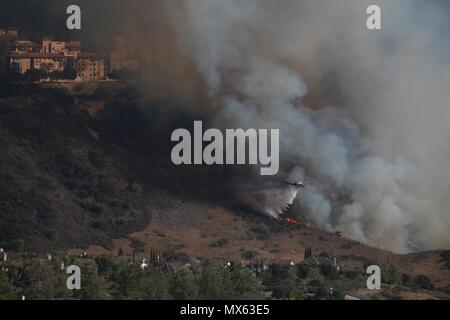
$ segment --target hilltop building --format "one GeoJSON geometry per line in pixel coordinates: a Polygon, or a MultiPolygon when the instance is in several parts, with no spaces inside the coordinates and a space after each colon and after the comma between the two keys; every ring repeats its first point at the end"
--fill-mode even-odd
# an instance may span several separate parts
{"type": "Polygon", "coordinates": [[[39,52],[40,47],[39,46],[39,45],[31,41],[25,40],[27,41],[23,41],[17,40],[19,41],[16,41],[13,47],[13,50],[16,52],[39,52]]]}
{"type": "Polygon", "coordinates": [[[17,29],[13,28],[9,28],[5,30],[1,29],[0,30],[0,37],[5,37],[11,39],[17,39],[19,34],[17,29]]]}
{"type": "Polygon", "coordinates": [[[66,49],[65,44],[65,42],[61,41],[53,41],[49,39],[44,39],[42,42],[42,47],[41,52],[46,54],[50,53],[55,54],[64,54],[66,49]]]}
{"type": "Polygon", "coordinates": [[[76,66],[77,76],[79,78],[83,81],[89,81],[105,79],[106,77],[106,68],[104,55],[96,53],[81,53],[78,57],[76,66]]]}
{"type": "Polygon", "coordinates": [[[72,57],[77,58],[81,53],[81,42],[79,41],[69,41],[65,43],[65,55],[69,57],[72,57]]]}
{"type": "Polygon", "coordinates": [[[28,70],[33,69],[43,70],[48,72],[63,71],[65,70],[66,61],[65,57],[58,54],[47,54],[36,52],[12,52],[9,54],[10,62],[10,67],[12,71],[22,74],[25,74],[28,70]]]}
{"type": "Polygon", "coordinates": [[[130,59],[128,55],[124,39],[120,37],[116,37],[118,38],[114,38],[114,47],[110,55],[110,72],[119,71],[124,69],[133,70],[138,70],[139,66],[138,61],[134,59],[130,59]]]}
{"type": "Polygon", "coordinates": [[[66,56],[77,57],[81,52],[81,41],[66,41],[68,42],[60,41],[55,41],[49,38],[45,38],[42,42],[41,52],[46,54],[50,53],[55,54],[62,54],[66,56]]]}
{"type": "Polygon", "coordinates": [[[55,72],[62,72],[67,69],[75,69],[78,81],[82,81],[86,82],[107,79],[108,75],[118,71],[127,70],[137,71],[139,67],[138,61],[129,57],[125,40],[122,38],[115,38],[114,43],[113,50],[107,53],[85,52],[82,51],[81,41],[56,41],[51,38],[43,38],[41,45],[28,40],[17,40],[18,34],[16,29],[11,28],[6,30],[0,30],[0,36],[7,37],[13,39],[9,55],[10,69],[15,73],[23,74],[32,69],[42,70],[50,73],[55,72]]]}

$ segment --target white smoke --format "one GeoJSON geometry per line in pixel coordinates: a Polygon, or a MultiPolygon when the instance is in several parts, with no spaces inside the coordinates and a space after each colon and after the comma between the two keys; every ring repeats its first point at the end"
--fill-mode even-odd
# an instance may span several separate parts
{"type": "Polygon", "coordinates": [[[450,117],[450,77],[449,48],[440,41],[447,38],[438,33],[449,26],[432,1],[421,4],[409,0],[389,1],[348,0],[344,1],[302,0],[183,0],[170,7],[182,48],[195,61],[219,107],[216,113],[217,122],[235,127],[280,128],[281,160],[287,165],[298,167],[314,179],[314,185],[305,190],[301,200],[312,222],[323,228],[342,230],[345,235],[372,245],[398,252],[449,247],[450,243],[450,126],[446,123],[450,117]],[[337,105],[318,110],[300,101],[309,92],[304,79],[308,79],[325,92],[328,85],[337,105]],[[365,28],[366,7],[376,2],[382,5],[383,31],[370,31],[365,28]],[[349,195],[347,201],[337,210],[333,210],[333,203],[326,193],[336,191],[349,195]]]}

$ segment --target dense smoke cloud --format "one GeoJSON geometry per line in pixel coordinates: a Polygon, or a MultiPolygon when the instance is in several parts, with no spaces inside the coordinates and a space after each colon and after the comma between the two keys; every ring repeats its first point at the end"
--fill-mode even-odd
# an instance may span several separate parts
{"type": "Polygon", "coordinates": [[[445,42],[448,23],[433,2],[419,4],[414,1],[357,1],[287,0],[282,2],[269,0],[187,0],[171,2],[167,8],[177,32],[181,50],[194,61],[207,83],[211,97],[214,101],[216,122],[229,127],[280,128],[281,157],[286,175],[292,170],[306,174],[314,183],[300,197],[307,216],[320,227],[343,231],[345,235],[360,241],[398,252],[450,247],[450,172],[448,168],[450,157],[450,127],[445,123],[450,117],[450,91],[449,48],[445,42]],[[368,31],[365,26],[367,5],[378,2],[382,6],[383,31],[368,31]]]}
{"type": "Polygon", "coordinates": [[[213,125],[232,128],[241,127],[280,128],[282,178],[295,176],[312,181],[298,198],[306,216],[318,226],[331,230],[340,230],[352,238],[374,245],[399,252],[450,247],[450,127],[447,122],[450,117],[450,49],[448,38],[450,30],[448,0],[380,0],[154,0],[104,1],[96,0],[70,1],[51,0],[39,1],[19,0],[15,3],[2,4],[2,22],[11,24],[23,15],[29,30],[57,36],[80,37],[88,50],[106,50],[113,36],[123,35],[129,40],[130,48],[136,50],[146,71],[146,90],[153,96],[158,94],[180,106],[211,105],[204,118],[213,118],[213,125]],[[65,7],[67,3],[80,3],[83,14],[83,31],[69,35],[65,29],[65,7]],[[369,4],[379,4],[382,9],[382,31],[367,31],[365,10],[369,4]],[[19,9],[32,2],[35,7],[47,8],[48,16],[40,18],[41,8],[32,20],[19,9]]]}

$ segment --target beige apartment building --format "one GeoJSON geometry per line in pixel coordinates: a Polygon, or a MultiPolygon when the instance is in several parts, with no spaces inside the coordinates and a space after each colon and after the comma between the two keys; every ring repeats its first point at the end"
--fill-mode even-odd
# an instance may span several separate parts
{"type": "Polygon", "coordinates": [[[65,50],[64,54],[67,56],[73,57],[76,58],[81,54],[81,42],[79,41],[69,41],[65,43],[65,50]]]}
{"type": "Polygon", "coordinates": [[[60,71],[64,71],[66,64],[66,60],[64,56],[57,54],[48,54],[32,52],[11,52],[9,56],[11,69],[16,72],[23,74],[32,68],[49,72],[60,71]]]}
{"type": "Polygon", "coordinates": [[[40,46],[37,44],[31,41],[23,41],[17,40],[19,41],[16,41],[13,48],[15,52],[39,52],[40,50],[40,46]]]}
{"type": "Polygon", "coordinates": [[[12,71],[17,73],[24,74],[29,70],[31,69],[32,65],[32,59],[29,57],[22,56],[18,53],[12,53],[9,55],[10,63],[10,67],[12,71]]]}
{"type": "Polygon", "coordinates": [[[81,53],[78,57],[76,69],[77,73],[77,78],[80,80],[85,81],[102,80],[106,78],[106,69],[105,58],[103,54],[95,53],[81,53]]]}
{"type": "Polygon", "coordinates": [[[64,54],[64,53],[66,49],[66,43],[62,41],[54,41],[50,39],[47,38],[42,41],[42,47],[41,52],[46,54],[50,53],[55,54],[64,54]]]}
{"type": "Polygon", "coordinates": [[[41,55],[37,54],[33,61],[33,68],[46,71],[49,72],[59,71],[60,72],[64,71],[66,65],[66,61],[65,57],[55,54],[41,55]]]}
{"type": "Polygon", "coordinates": [[[139,64],[137,60],[133,59],[129,59],[126,54],[120,53],[112,52],[110,56],[111,62],[110,67],[110,71],[112,72],[114,71],[126,69],[131,70],[136,70],[139,68],[139,64]]]}
{"type": "Polygon", "coordinates": [[[138,70],[139,64],[136,59],[131,59],[128,55],[128,51],[125,40],[120,37],[114,39],[114,47],[112,51],[107,53],[83,53],[81,49],[81,41],[56,41],[51,38],[44,38],[41,45],[35,43],[27,40],[17,40],[18,34],[17,30],[13,28],[5,30],[0,30],[0,36],[7,37],[15,41],[8,56],[11,70],[24,75],[28,70],[33,69],[43,70],[50,73],[57,71],[61,72],[68,68],[75,68],[78,81],[93,81],[106,79],[109,72],[124,70],[138,70]]]}
{"type": "Polygon", "coordinates": [[[15,39],[19,37],[18,36],[19,34],[17,29],[13,28],[9,28],[5,30],[1,29],[0,30],[0,37],[6,37],[11,39],[15,39]]]}
{"type": "Polygon", "coordinates": [[[135,59],[129,59],[124,39],[120,37],[116,37],[118,38],[114,38],[114,46],[113,50],[110,54],[110,72],[126,69],[131,70],[137,70],[139,67],[139,62],[135,59]]]}

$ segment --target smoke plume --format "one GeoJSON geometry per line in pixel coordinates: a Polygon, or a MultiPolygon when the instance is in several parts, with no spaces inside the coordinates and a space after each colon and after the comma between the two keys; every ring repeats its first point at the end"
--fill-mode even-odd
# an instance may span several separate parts
{"type": "MultiPolygon", "coordinates": [[[[311,181],[297,199],[309,220],[322,228],[342,231],[345,235],[366,243],[398,252],[450,247],[450,143],[450,127],[447,122],[450,117],[450,58],[448,13],[450,6],[446,0],[349,0],[341,1],[319,0],[139,0],[119,1],[80,0],[84,19],[83,29],[78,35],[89,48],[102,51],[110,42],[110,35],[124,35],[143,60],[142,67],[146,69],[146,89],[170,98],[171,104],[191,106],[210,105],[209,110],[201,110],[215,127],[280,129],[282,177],[297,176],[311,181]],[[377,3],[382,9],[382,31],[369,31],[366,27],[366,8],[377,3]]],[[[44,0],[41,5],[49,10],[49,18],[32,21],[29,30],[38,30],[37,25],[46,26],[45,33],[64,30],[65,7],[70,1],[44,0]]],[[[2,6],[1,14],[6,22],[9,15],[29,16],[14,8],[25,7],[21,1],[2,6]]]]}
{"type": "Polygon", "coordinates": [[[318,226],[331,230],[339,230],[351,238],[376,246],[398,252],[450,247],[450,171],[448,167],[450,159],[450,126],[446,123],[450,116],[450,89],[449,47],[446,39],[449,26],[445,16],[448,6],[437,1],[418,2],[407,0],[394,1],[252,0],[174,0],[167,3],[167,10],[175,30],[181,50],[195,65],[206,82],[216,125],[234,128],[280,128],[280,155],[285,175],[304,175],[312,181],[299,198],[308,218],[318,226]],[[382,31],[369,31],[366,27],[366,8],[371,4],[379,4],[382,9],[382,31]]]}

